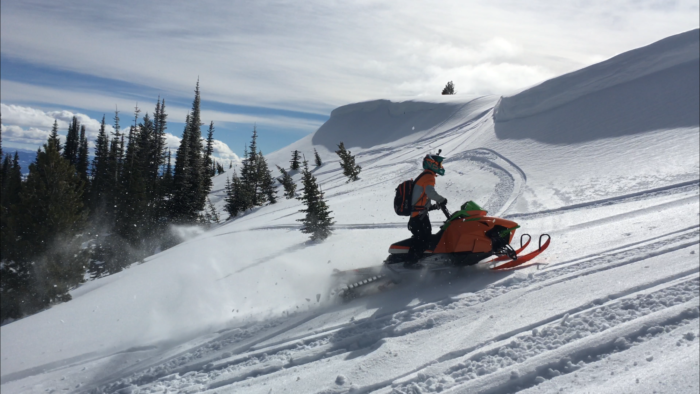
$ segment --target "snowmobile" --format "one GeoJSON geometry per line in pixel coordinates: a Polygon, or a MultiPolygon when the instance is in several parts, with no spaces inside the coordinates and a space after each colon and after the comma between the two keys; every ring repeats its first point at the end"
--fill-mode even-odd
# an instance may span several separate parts
{"type": "Polygon", "coordinates": [[[551,238],[547,233],[540,236],[538,249],[525,255],[519,255],[530,244],[531,236],[524,233],[520,238],[520,247],[516,250],[511,246],[516,230],[520,227],[517,223],[505,219],[487,216],[487,212],[473,201],[468,201],[461,206],[459,211],[451,214],[444,205],[440,207],[445,216],[446,220],[438,232],[432,235],[429,247],[417,263],[410,265],[404,265],[410,259],[409,251],[414,239],[408,238],[392,244],[389,248],[389,255],[381,266],[345,271],[338,271],[333,274],[336,279],[336,292],[343,298],[355,298],[358,288],[383,280],[378,289],[396,284],[404,273],[420,271],[425,272],[450,271],[482,263],[489,265],[491,270],[500,271],[524,268],[533,264],[526,264],[543,252],[549,246],[551,238]],[[496,263],[509,261],[498,266],[496,263]]]}

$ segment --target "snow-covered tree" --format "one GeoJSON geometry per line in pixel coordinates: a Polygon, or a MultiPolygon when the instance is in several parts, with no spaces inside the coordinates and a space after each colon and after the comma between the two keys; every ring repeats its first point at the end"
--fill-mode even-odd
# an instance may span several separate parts
{"type": "Polygon", "coordinates": [[[306,208],[299,211],[305,214],[304,218],[298,219],[302,224],[302,233],[311,234],[310,238],[312,241],[323,240],[330,236],[332,232],[333,219],[330,215],[331,213],[318,184],[315,178],[308,167],[308,162],[304,159],[302,175],[303,193],[299,198],[304,204],[306,208]]]}
{"type": "Polygon", "coordinates": [[[277,193],[273,178],[266,161],[261,151],[260,151],[257,158],[258,162],[257,169],[257,175],[259,179],[261,199],[260,197],[261,203],[265,201],[271,204],[275,204],[277,201],[276,193],[277,193]]]}
{"type": "Polygon", "coordinates": [[[347,182],[359,180],[358,176],[361,171],[361,166],[355,164],[355,157],[350,153],[352,152],[345,149],[343,141],[338,144],[338,150],[334,153],[337,153],[341,160],[340,164],[343,169],[343,174],[349,178],[347,182]]]}
{"type": "Polygon", "coordinates": [[[288,199],[295,198],[296,185],[291,176],[286,170],[278,165],[277,167],[282,175],[280,182],[283,186],[285,191],[284,196],[288,199]]]}
{"type": "Polygon", "coordinates": [[[322,161],[320,156],[315,148],[314,149],[315,161],[316,167],[320,167],[322,165],[322,161]]]}
{"type": "Polygon", "coordinates": [[[290,170],[298,170],[300,167],[300,159],[301,161],[300,153],[297,149],[292,152],[292,158],[290,162],[290,170]]]}

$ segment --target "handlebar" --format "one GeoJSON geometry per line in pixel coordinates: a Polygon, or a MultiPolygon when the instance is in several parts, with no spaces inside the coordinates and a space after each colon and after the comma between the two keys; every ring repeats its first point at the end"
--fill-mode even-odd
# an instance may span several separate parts
{"type": "Polygon", "coordinates": [[[444,214],[447,220],[449,220],[451,216],[450,212],[447,210],[446,206],[442,205],[441,207],[440,205],[441,210],[444,214]]]}

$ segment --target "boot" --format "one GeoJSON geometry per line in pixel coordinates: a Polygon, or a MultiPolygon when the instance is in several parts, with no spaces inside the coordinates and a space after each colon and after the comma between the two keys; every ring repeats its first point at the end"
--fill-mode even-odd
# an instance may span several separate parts
{"type": "Polygon", "coordinates": [[[422,257],[422,253],[417,252],[413,247],[411,247],[408,254],[407,259],[404,263],[403,266],[406,268],[419,268],[420,266],[418,263],[421,257],[422,257]]]}

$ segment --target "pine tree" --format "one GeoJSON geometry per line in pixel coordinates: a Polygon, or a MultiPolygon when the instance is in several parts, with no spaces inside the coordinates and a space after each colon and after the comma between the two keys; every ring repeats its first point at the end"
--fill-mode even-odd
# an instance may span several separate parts
{"type": "Polygon", "coordinates": [[[454,83],[451,81],[449,81],[444,88],[442,92],[442,95],[453,95],[456,93],[454,83]]]}
{"type": "Polygon", "coordinates": [[[9,238],[8,227],[9,214],[14,206],[20,202],[20,196],[23,186],[22,181],[21,168],[19,164],[19,158],[16,151],[14,157],[11,161],[10,154],[6,155],[2,163],[2,170],[3,176],[0,191],[1,195],[0,202],[0,208],[2,216],[2,242],[0,256],[0,261],[5,260],[6,252],[10,249],[15,240],[9,238]]]}
{"type": "MultiPolygon", "coordinates": [[[[247,145],[244,149],[244,158],[242,161],[240,170],[241,174],[239,177],[232,179],[232,185],[234,184],[234,180],[238,178],[238,191],[236,192],[239,210],[243,212],[253,207],[253,202],[252,192],[253,188],[251,185],[254,174],[253,175],[254,166],[251,166],[248,157],[248,148],[247,145]]],[[[234,169],[234,174],[236,173],[234,169]]]]}
{"type": "Polygon", "coordinates": [[[22,187],[22,182],[21,167],[19,164],[19,159],[18,152],[15,152],[13,159],[10,161],[10,156],[6,155],[6,163],[3,163],[3,168],[7,168],[6,178],[3,179],[2,198],[1,204],[9,209],[13,205],[17,204],[19,201],[19,197],[22,187]]]}
{"type": "MultiPolygon", "coordinates": [[[[152,170],[150,171],[151,181],[155,186],[155,207],[154,205],[155,216],[154,220],[163,225],[167,216],[168,202],[172,185],[172,177],[171,168],[164,168],[166,160],[166,142],[165,131],[167,128],[167,115],[165,111],[165,100],[159,98],[153,120],[154,126],[154,142],[152,170]]],[[[168,159],[168,167],[170,167],[170,153],[169,149],[167,153],[168,159]]]]}
{"type": "Polygon", "coordinates": [[[221,164],[217,162],[216,165],[216,174],[220,175],[221,174],[225,173],[225,169],[224,168],[221,164]]]}
{"type": "Polygon", "coordinates": [[[220,222],[220,218],[218,213],[216,209],[209,198],[207,196],[207,211],[206,209],[207,221],[211,224],[219,224],[220,222]]]}
{"type": "Polygon", "coordinates": [[[236,217],[241,212],[245,211],[245,202],[242,195],[243,189],[242,183],[235,170],[234,171],[230,182],[227,177],[225,204],[224,210],[229,213],[230,217],[236,217]]]}
{"type": "Polygon", "coordinates": [[[10,318],[15,319],[22,317],[28,297],[31,292],[30,284],[31,276],[31,266],[28,262],[17,259],[16,246],[18,239],[10,225],[10,212],[16,210],[15,205],[19,203],[22,186],[21,172],[18,155],[16,152],[14,158],[10,160],[10,155],[6,155],[1,165],[2,178],[0,182],[0,263],[0,313],[0,322],[10,318]]]}
{"type": "Polygon", "coordinates": [[[191,181],[189,176],[191,172],[188,169],[189,144],[190,140],[189,134],[190,120],[190,116],[188,113],[185,126],[180,144],[176,153],[172,187],[171,191],[172,197],[170,201],[170,210],[173,220],[180,221],[190,219],[189,214],[189,199],[190,197],[186,191],[191,189],[190,183],[191,181]]]}
{"type": "MultiPolygon", "coordinates": [[[[7,181],[10,171],[12,167],[10,156],[6,155],[2,161],[0,165],[0,191],[4,192],[5,185],[7,181]]],[[[3,196],[4,199],[4,193],[3,196]]]]}
{"type": "Polygon", "coordinates": [[[260,196],[261,194],[260,202],[261,204],[266,201],[270,204],[275,204],[277,201],[276,193],[277,193],[274,183],[274,179],[265,159],[261,151],[259,151],[258,158],[257,173],[260,180],[260,196]]]}
{"type": "Polygon", "coordinates": [[[58,132],[58,125],[57,120],[55,120],[52,129],[51,133],[49,137],[49,143],[53,145],[60,154],[61,151],[61,146],[59,137],[58,132]]]}
{"type": "Polygon", "coordinates": [[[95,146],[94,157],[92,163],[92,181],[90,189],[90,193],[91,211],[94,216],[99,216],[105,202],[108,185],[110,184],[109,179],[108,163],[109,157],[109,138],[106,132],[105,116],[103,116],[97,138],[95,142],[95,146]]]}
{"type": "Polygon", "coordinates": [[[205,159],[203,158],[204,148],[202,143],[201,126],[204,124],[201,122],[200,105],[201,100],[198,80],[196,86],[195,93],[190,120],[190,135],[188,165],[188,169],[190,172],[190,192],[192,198],[190,202],[188,215],[194,218],[200,211],[204,210],[208,191],[205,187],[205,178],[207,178],[208,169],[205,164],[205,159]]]}
{"type": "Polygon", "coordinates": [[[339,150],[334,153],[337,153],[341,160],[340,164],[343,169],[343,174],[349,178],[347,182],[359,180],[358,176],[361,171],[361,166],[355,164],[355,157],[344,147],[344,143],[340,142],[338,146],[339,150]]]}
{"type": "Polygon", "coordinates": [[[74,115],[68,129],[63,155],[64,158],[69,161],[70,164],[74,166],[77,164],[79,151],[80,147],[80,142],[79,133],[80,125],[78,119],[74,115]]]}
{"type": "Polygon", "coordinates": [[[152,180],[155,181],[159,176],[165,161],[165,131],[167,123],[166,119],[167,115],[165,112],[165,101],[159,98],[155,110],[152,123],[153,123],[153,128],[151,146],[149,149],[151,155],[151,159],[149,173],[152,180]]]}
{"type": "Polygon", "coordinates": [[[277,167],[282,175],[280,182],[283,186],[285,191],[284,196],[288,199],[295,198],[296,185],[293,180],[291,175],[283,168],[278,165],[277,167]]]}
{"type": "MultiPolygon", "coordinates": [[[[224,201],[225,201],[224,210],[229,213],[229,216],[236,216],[231,212],[234,211],[233,203],[234,199],[232,190],[232,186],[230,180],[227,176],[224,190],[225,194],[224,201]]],[[[237,212],[233,213],[237,214],[237,212]]]]}
{"type": "Polygon", "coordinates": [[[88,260],[87,251],[79,247],[83,240],[76,236],[84,226],[87,213],[82,203],[83,183],[72,165],[61,157],[53,143],[48,142],[38,154],[34,163],[30,165],[27,179],[20,194],[20,202],[13,207],[10,224],[18,241],[11,257],[17,264],[24,264],[28,279],[32,293],[20,298],[25,302],[24,312],[37,310],[53,303],[70,299],[68,291],[82,282],[85,266],[88,260]],[[26,270],[29,265],[32,270],[26,270]]]}
{"type": "MultiPolygon", "coordinates": [[[[149,198],[147,187],[148,183],[146,178],[149,165],[149,154],[148,150],[153,128],[147,113],[144,119],[146,126],[137,124],[140,111],[136,106],[135,111],[135,125],[130,126],[126,153],[120,180],[123,190],[120,199],[119,220],[115,228],[116,232],[132,246],[141,246],[141,241],[147,238],[150,227],[149,212],[147,208],[151,202],[149,198]]],[[[134,256],[124,256],[122,263],[126,264],[134,256]]]]}
{"type": "Polygon", "coordinates": [[[196,221],[200,213],[205,207],[206,198],[208,194],[204,180],[209,170],[205,165],[205,161],[202,156],[204,152],[201,139],[200,94],[198,81],[196,87],[192,110],[188,115],[180,146],[177,153],[173,185],[172,212],[174,220],[185,222],[192,222],[196,221]]]}
{"type": "Polygon", "coordinates": [[[207,136],[206,145],[204,153],[204,163],[205,173],[203,176],[203,191],[207,196],[211,190],[212,184],[212,178],[215,174],[215,168],[212,157],[213,151],[213,144],[214,124],[212,120],[208,130],[207,136]]]}
{"type": "Polygon", "coordinates": [[[308,167],[308,163],[305,159],[304,164],[304,168],[302,172],[303,194],[299,199],[305,204],[306,208],[298,211],[305,214],[304,218],[298,219],[302,224],[302,233],[311,234],[310,241],[324,240],[333,233],[331,227],[334,223],[330,214],[332,213],[329,209],[323,194],[320,190],[315,178],[308,167]]]}
{"type": "Polygon", "coordinates": [[[162,188],[164,191],[165,199],[169,200],[171,196],[173,178],[171,162],[171,154],[169,149],[167,155],[166,167],[165,167],[162,179],[162,188]]]}
{"type": "Polygon", "coordinates": [[[300,167],[300,154],[298,150],[294,150],[292,153],[292,158],[290,162],[291,166],[290,165],[290,170],[298,170],[300,167]]]}
{"type": "Polygon", "coordinates": [[[314,149],[315,161],[316,167],[320,167],[322,165],[322,161],[320,156],[315,148],[314,149]]]}
{"type": "MultiPolygon", "coordinates": [[[[76,165],[76,170],[82,181],[84,182],[86,191],[88,188],[88,180],[89,182],[88,173],[89,162],[88,151],[88,142],[86,136],[86,132],[85,125],[81,125],[80,129],[79,146],[76,165]]],[[[86,198],[87,197],[88,193],[85,193],[86,198]]]]}
{"type": "Polygon", "coordinates": [[[104,221],[111,226],[119,222],[120,220],[118,212],[121,207],[121,196],[123,188],[120,182],[123,163],[123,135],[120,131],[120,124],[119,111],[115,110],[113,131],[108,153],[106,169],[108,175],[104,185],[104,192],[103,196],[105,202],[103,216],[104,221]]]}
{"type": "Polygon", "coordinates": [[[240,179],[243,187],[242,195],[242,199],[245,203],[244,210],[257,206],[262,205],[260,189],[260,176],[258,172],[257,130],[255,126],[254,128],[250,145],[245,150],[244,156],[245,158],[242,164],[240,179]]]}
{"type": "MultiPolygon", "coordinates": [[[[212,169],[213,161],[212,157],[213,153],[213,145],[214,141],[213,136],[215,130],[213,121],[211,121],[207,134],[205,153],[206,166],[212,169]]],[[[214,172],[212,172],[210,176],[215,176],[214,172]]]]}

